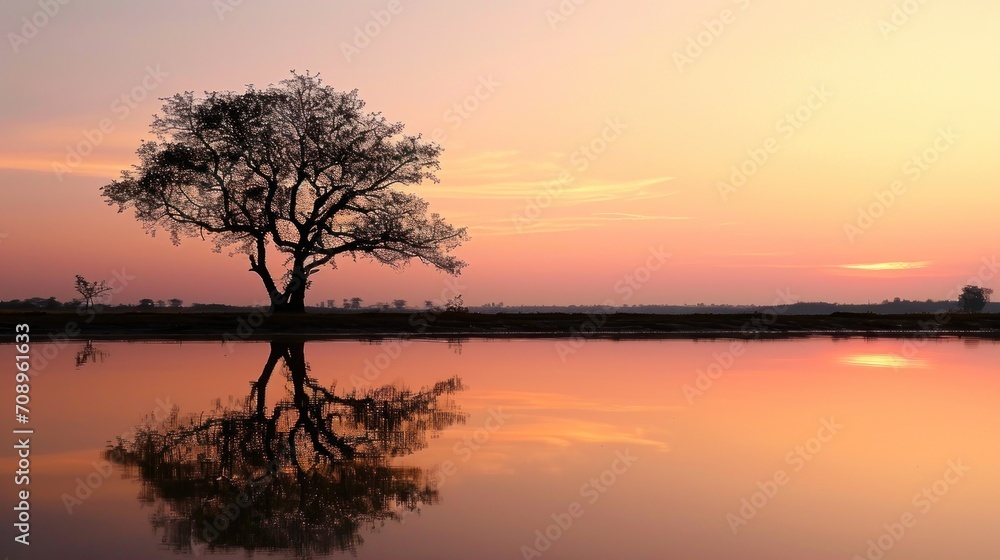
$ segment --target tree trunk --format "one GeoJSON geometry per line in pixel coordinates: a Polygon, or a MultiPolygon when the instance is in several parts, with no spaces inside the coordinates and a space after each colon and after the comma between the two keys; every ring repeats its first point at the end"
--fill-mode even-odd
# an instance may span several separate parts
{"type": "Polygon", "coordinates": [[[277,303],[272,306],[272,311],[276,314],[300,314],[305,313],[304,303],[304,299],[297,302],[288,301],[277,303]]]}
{"type": "Polygon", "coordinates": [[[293,264],[290,280],[286,286],[282,303],[274,306],[275,313],[305,313],[305,295],[308,284],[308,276],[304,271],[304,266],[301,260],[296,259],[293,264]]]}
{"type": "Polygon", "coordinates": [[[269,310],[275,313],[289,311],[288,306],[288,294],[279,291],[266,265],[262,261],[263,255],[258,259],[251,257],[251,266],[250,270],[259,276],[268,294],[269,310]]]}

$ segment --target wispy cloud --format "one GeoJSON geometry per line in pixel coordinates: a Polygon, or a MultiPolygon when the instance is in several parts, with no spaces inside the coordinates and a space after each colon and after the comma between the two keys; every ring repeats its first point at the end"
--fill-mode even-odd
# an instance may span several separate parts
{"type": "Polygon", "coordinates": [[[838,268],[853,270],[874,271],[890,271],[909,270],[926,268],[932,264],[930,261],[916,261],[914,262],[900,261],[894,262],[873,263],[861,264],[835,265],[838,268]]]}
{"type": "Polygon", "coordinates": [[[786,251],[738,251],[734,252],[717,253],[719,256],[728,257],[747,257],[760,258],[773,257],[790,256],[794,254],[786,251]]]}
{"type": "Polygon", "coordinates": [[[596,213],[586,216],[553,217],[521,225],[520,231],[510,220],[497,220],[489,224],[469,227],[472,231],[479,235],[512,235],[528,233],[548,233],[579,230],[598,227],[616,222],[665,221],[677,221],[692,220],[696,218],[687,216],[658,216],[622,213],[596,213]]]}
{"type": "Polygon", "coordinates": [[[663,186],[674,178],[665,176],[621,181],[604,181],[576,182],[565,185],[558,184],[554,175],[553,179],[537,180],[491,180],[487,178],[481,182],[475,183],[466,179],[436,186],[433,190],[433,197],[468,200],[529,200],[543,196],[556,199],[559,205],[567,205],[611,201],[632,201],[662,198],[678,194],[680,190],[667,190],[663,186]],[[553,193],[559,194],[553,198],[553,193]]]}
{"type": "MultiPolygon", "coordinates": [[[[841,272],[849,270],[873,272],[883,272],[902,271],[926,269],[932,265],[932,261],[895,262],[856,264],[829,264],[802,262],[754,262],[751,266],[745,262],[731,262],[703,261],[696,264],[712,265],[722,267],[745,267],[750,266],[756,268],[793,269],[802,269],[827,270],[841,272]]],[[[794,253],[782,252],[734,252],[732,253],[720,253],[716,255],[729,258],[736,257],[768,258],[773,257],[787,257],[794,256],[794,253]]]]}

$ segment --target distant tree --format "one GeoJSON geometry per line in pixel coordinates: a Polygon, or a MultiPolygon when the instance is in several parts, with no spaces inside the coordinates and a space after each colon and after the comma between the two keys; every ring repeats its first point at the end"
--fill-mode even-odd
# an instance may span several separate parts
{"type": "Polygon", "coordinates": [[[172,308],[180,308],[183,306],[183,302],[181,299],[173,298],[169,300],[169,306],[172,308]]]}
{"type": "Polygon", "coordinates": [[[392,302],[393,307],[397,310],[402,310],[406,308],[407,302],[406,300],[402,299],[397,299],[392,302]]]}
{"type": "Polygon", "coordinates": [[[444,309],[448,312],[455,313],[466,313],[470,310],[464,305],[463,299],[461,295],[458,295],[448,300],[444,309]]]}
{"type": "Polygon", "coordinates": [[[429,309],[433,308],[435,305],[433,301],[431,300],[425,300],[424,303],[425,307],[429,309]]]}
{"type": "Polygon", "coordinates": [[[154,306],[154,300],[148,298],[144,298],[139,301],[139,307],[142,308],[153,308],[154,306]]]}
{"type": "Polygon", "coordinates": [[[246,92],[213,92],[197,99],[190,91],[169,97],[150,127],[158,140],[143,142],[136,152],[140,163],[101,190],[106,201],[121,212],[130,208],[148,231],[167,230],[175,244],[183,237],[210,238],[217,249],[244,254],[266,290],[274,311],[304,313],[306,292],[312,275],[339,258],[366,258],[398,269],[414,259],[457,276],[466,263],[448,253],[468,238],[465,228],[455,228],[436,213],[428,213],[428,202],[399,188],[437,180],[441,147],[418,136],[405,135],[402,123],[390,123],[381,114],[366,112],[356,92],[341,92],[323,84],[319,76],[293,73],[292,77],[262,90],[248,85],[246,92]],[[267,260],[277,252],[285,260],[281,266],[267,260]]]}
{"type": "Polygon", "coordinates": [[[350,302],[351,302],[350,308],[353,309],[361,309],[362,305],[363,299],[358,297],[353,297],[355,298],[351,298],[350,302]]]}
{"type": "Polygon", "coordinates": [[[86,280],[80,275],[76,275],[75,290],[80,294],[83,299],[86,311],[93,307],[95,299],[99,298],[104,294],[112,290],[105,281],[98,281],[90,282],[86,280]]]}
{"type": "Polygon", "coordinates": [[[165,301],[163,300],[156,300],[155,305],[156,307],[161,308],[165,308],[167,305],[165,301]]]}
{"type": "Polygon", "coordinates": [[[345,298],[344,297],[342,306],[344,309],[348,309],[351,308],[351,303],[349,299],[345,298]]]}
{"type": "Polygon", "coordinates": [[[962,311],[973,313],[980,312],[990,300],[993,290],[989,288],[983,288],[978,286],[968,285],[962,289],[962,293],[958,299],[959,306],[962,311]]]}

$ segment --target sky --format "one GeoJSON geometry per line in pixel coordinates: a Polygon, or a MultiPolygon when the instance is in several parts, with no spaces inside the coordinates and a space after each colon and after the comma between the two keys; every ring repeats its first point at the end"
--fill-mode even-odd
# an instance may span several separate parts
{"type": "Polygon", "coordinates": [[[162,97],[185,91],[243,90],[248,83],[262,87],[308,69],[339,90],[357,90],[369,108],[444,146],[439,182],[413,188],[453,224],[468,227],[471,239],[455,253],[470,264],[457,280],[416,263],[399,272],[348,258],[315,277],[306,303],[362,296],[367,303],[405,299],[415,303],[463,294],[466,303],[545,304],[774,303],[789,292],[799,301],[865,302],[886,299],[952,299],[961,284],[995,285],[1000,114],[995,105],[1000,82],[999,3],[982,0],[773,0],[623,1],[581,0],[274,2],[260,0],[146,1],[15,0],[0,5],[2,81],[0,107],[0,299],[54,296],[69,300],[76,273],[91,279],[126,278],[117,302],[177,298],[186,302],[263,303],[266,296],[244,258],[214,253],[210,242],[187,238],[177,248],[164,236],[150,237],[133,218],[104,203],[98,190],[132,165],[162,97]]]}

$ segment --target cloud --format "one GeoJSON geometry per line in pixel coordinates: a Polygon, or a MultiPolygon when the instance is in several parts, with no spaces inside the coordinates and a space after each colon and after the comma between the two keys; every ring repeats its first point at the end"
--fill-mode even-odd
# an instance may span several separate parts
{"type": "Polygon", "coordinates": [[[663,185],[674,177],[661,175],[650,177],[617,180],[613,179],[581,179],[578,171],[566,163],[561,154],[548,154],[541,158],[532,158],[513,150],[495,150],[470,154],[442,162],[442,183],[433,187],[433,197],[466,200],[508,200],[529,201],[538,198],[550,198],[553,205],[568,205],[594,202],[647,200],[678,194],[677,190],[664,190],[663,185]]]}
{"type": "Polygon", "coordinates": [[[504,200],[527,201],[538,199],[550,200],[552,205],[567,205],[611,201],[625,201],[646,200],[671,196],[678,194],[679,190],[665,190],[661,186],[674,178],[666,176],[620,181],[600,181],[580,182],[574,181],[567,184],[560,184],[556,175],[549,179],[542,180],[504,179],[485,175],[480,183],[463,178],[461,182],[453,181],[433,187],[433,198],[440,199],[482,200],[504,200]]]}
{"type": "Polygon", "coordinates": [[[909,270],[926,268],[933,263],[929,261],[918,261],[912,262],[898,261],[896,262],[891,262],[860,264],[836,265],[836,268],[840,268],[853,270],[874,271],[888,271],[909,270]]]}
{"type": "Polygon", "coordinates": [[[496,220],[487,225],[473,226],[469,228],[478,235],[512,235],[532,233],[548,233],[570,231],[599,227],[616,222],[665,221],[678,221],[693,220],[697,218],[686,216],[659,216],[624,213],[595,213],[588,216],[577,216],[544,218],[520,224],[520,230],[511,219],[496,220]]]}

